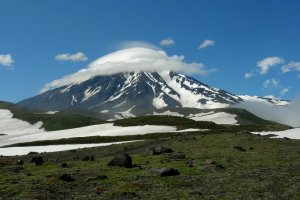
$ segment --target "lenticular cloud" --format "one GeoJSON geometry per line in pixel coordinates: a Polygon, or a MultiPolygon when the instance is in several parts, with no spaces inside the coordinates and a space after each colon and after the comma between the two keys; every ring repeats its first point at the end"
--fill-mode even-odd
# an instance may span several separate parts
{"type": "Polygon", "coordinates": [[[55,80],[45,85],[41,91],[41,93],[51,89],[67,85],[78,84],[83,82],[93,77],[100,75],[110,75],[125,72],[137,72],[141,71],[152,72],[158,72],[163,71],[170,70],[178,72],[191,73],[196,73],[204,75],[214,70],[213,69],[207,70],[203,63],[188,63],[184,62],[184,56],[180,56],[174,55],[169,57],[164,51],[155,49],[140,47],[130,48],[117,51],[104,56],[96,60],[91,63],[85,68],[75,73],[61,78],[62,79],[55,80]]]}

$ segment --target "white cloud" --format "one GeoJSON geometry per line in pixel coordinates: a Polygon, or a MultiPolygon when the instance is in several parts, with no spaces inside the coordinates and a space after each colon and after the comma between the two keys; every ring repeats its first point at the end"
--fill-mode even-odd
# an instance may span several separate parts
{"type": "Polygon", "coordinates": [[[198,49],[202,49],[215,45],[215,41],[208,39],[204,40],[199,46],[198,49]]]}
{"type": "Polygon", "coordinates": [[[0,53],[0,65],[4,66],[4,68],[9,69],[13,69],[13,65],[14,61],[11,55],[9,54],[3,54],[1,55],[0,53]]]}
{"type": "Polygon", "coordinates": [[[263,82],[263,87],[266,88],[278,87],[279,85],[279,80],[277,80],[273,78],[274,79],[269,79],[263,82]]]}
{"type": "Polygon", "coordinates": [[[120,50],[131,48],[141,47],[146,48],[152,49],[155,50],[161,50],[160,48],[150,43],[144,41],[130,40],[126,40],[128,41],[124,41],[117,45],[117,49],[120,50]]]}
{"type": "Polygon", "coordinates": [[[80,61],[86,61],[88,59],[86,55],[85,54],[81,52],[76,52],[78,53],[71,54],[67,53],[61,54],[55,56],[55,60],[60,61],[71,61],[75,62],[80,61]]]}
{"type": "Polygon", "coordinates": [[[254,101],[246,101],[246,102],[234,105],[234,107],[243,108],[256,115],[262,118],[280,123],[285,124],[296,127],[300,127],[300,99],[292,101],[291,100],[290,104],[283,106],[278,106],[262,101],[263,102],[252,100],[254,101]]]}
{"type": "Polygon", "coordinates": [[[244,77],[245,79],[249,79],[255,76],[255,74],[252,70],[252,72],[245,73],[244,77]]]}
{"type": "Polygon", "coordinates": [[[184,56],[172,55],[174,56],[168,56],[164,51],[147,48],[140,48],[132,48],[120,50],[109,54],[99,58],[88,65],[87,68],[81,70],[75,73],[61,78],[62,79],[55,80],[50,83],[46,84],[40,92],[44,92],[48,90],[66,85],[74,84],[78,84],[98,75],[109,75],[124,72],[137,72],[141,71],[156,72],[170,70],[179,72],[190,73],[197,73],[203,75],[207,74],[215,70],[213,69],[206,69],[204,64],[195,62],[189,63],[184,62],[184,56]]]}
{"type": "Polygon", "coordinates": [[[272,94],[268,95],[265,95],[264,98],[275,99],[279,99],[272,94]]]}
{"type": "Polygon", "coordinates": [[[300,62],[296,62],[292,61],[291,62],[286,65],[285,65],[282,67],[281,68],[282,73],[285,73],[293,71],[300,71],[300,62]]]}
{"type": "Polygon", "coordinates": [[[170,37],[165,39],[164,38],[161,42],[160,40],[160,46],[167,46],[165,47],[171,46],[175,44],[175,41],[170,37]]]}
{"type": "Polygon", "coordinates": [[[274,56],[275,57],[269,57],[265,58],[262,60],[257,62],[257,66],[260,70],[260,74],[264,74],[268,73],[268,72],[270,68],[275,66],[279,64],[281,64],[285,61],[282,58],[274,56]]]}
{"type": "Polygon", "coordinates": [[[281,92],[279,93],[283,96],[287,95],[286,94],[289,90],[289,88],[287,86],[286,88],[282,88],[281,92]]]}

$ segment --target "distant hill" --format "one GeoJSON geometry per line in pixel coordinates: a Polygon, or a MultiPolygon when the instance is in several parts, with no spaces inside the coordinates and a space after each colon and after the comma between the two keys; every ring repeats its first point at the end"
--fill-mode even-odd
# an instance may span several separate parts
{"type": "Polygon", "coordinates": [[[85,126],[97,124],[104,123],[104,121],[94,117],[90,117],[93,115],[87,113],[72,111],[65,111],[59,112],[52,114],[47,114],[43,112],[37,110],[33,110],[14,104],[6,102],[0,101],[0,109],[5,109],[10,111],[13,113],[13,117],[21,120],[29,122],[30,124],[34,124],[40,121],[44,122],[43,123],[43,128],[49,131],[67,129],[85,126]]]}

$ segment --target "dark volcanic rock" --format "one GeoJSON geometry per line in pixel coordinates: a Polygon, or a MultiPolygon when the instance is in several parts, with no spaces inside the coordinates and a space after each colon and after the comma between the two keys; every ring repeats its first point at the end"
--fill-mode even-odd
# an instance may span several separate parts
{"type": "Polygon", "coordinates": [[[64,174],[60,176],[59,179],[60,180],[67,182],[71,182],[75,180],[71,177],[72,176],[68,174],[64,174]]]}
{"type": "Polygon", "coordinates": [[[226,168],[224,166],[220,164],[216,164],[214,167],[214,168],[216,171],[223,170],[226,168]]]}
{"type": "Polygon", "coordinates": [[[41,165],[45,162],[44,161],[42,157],[33,157],[30,162],[33,163],[35,163],[37,165],[41,165]]]}
{"type": "Polygon", "coordinates": [[[24,161],[19,159],[19,160],[16,161],[16,164],[19,165],[23,165],[24,163],[24,161]]]}
{"type": "Polygon", "coordinates": [[[60,167],[61,166],[63,168],[65,168],[69,166],[67,163],[61,163],[60,167]]]}
{"type": "Polygon", "coordinates": [[[172,153],[173,151],[172,149],[164,147],[151,147],[147,149],[147,152],[151,155],[159,155],[165,153],[172,153]]]}
{"type": "Polygon", "coordinates": [[[189,193],[191,195],[196,195],[200,196],[203,195],[201,192],[197,191],[194,191],[189,193]]]}
{"type": "Polygon", "coordinates": [[[151,172],[154,172],[160,174],[161,177],[169,176],[173,176],[180,175],[180,173],[177,169],[171,168],[155,168],[151,169],[151,172]]]}
{"type": "Polygon", "coordinates": [[[247,150],[245,149],[241,146],[234,146],[233,148],[239,151],[242,151],[243,152],[247,150]]]}
{"type": "Polygon", "coordinates": [[[194,161],[189,161],[186,163],[188,167],[194,167],[194,163],[195,165],[194,161]]]}
{"type": "Polygon", "coordinates": [[[129,168],[133,167],[132,163],[132,159],[130,155],[126,154],[122,154],[122,155],[115,156],[108,164],[108,166],[115,166],[129,168]]]}
{"type": "Polygon", "coordinates": [[[82,161],[94,161],[95,160],[93,155],[88,155],[90,156],[86,156],[82,158],[82,161]]]}
{"type": "Polygon", "coordinates": [[[223,165],[219,164],[214,161],[210,159],[209,159],[204,162],[204,166],[205,168],[214,169],[216,171],[220,171],[225,169],[225,167],[223,165]]]}

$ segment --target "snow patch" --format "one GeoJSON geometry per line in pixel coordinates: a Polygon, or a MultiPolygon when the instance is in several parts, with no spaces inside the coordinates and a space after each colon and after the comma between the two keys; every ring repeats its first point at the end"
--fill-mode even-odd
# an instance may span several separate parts
{"type": "Polygon", "coordinates": [[[191,114],[187,117],[196,121],[200,121],[202,120],[197,120],[200,116],[200,118],[207,115],[215,114],[214,113],[214,111],[209,111],[211,112],[206,112],[194,114],[191,114]]]}
{"type": "Polygon", "coordinates": [[[81,102],[83,102],[87,100],[99,92],[101,92],[99,91],[103,88],[100,86],[96,87],[96,88],[92,90],[91,87],[88,87],[88,89],[84,91],[84,97],[81,102]]]}
{"type": "Polygon", "coordinates": [[[44,114],[47,114],[52,115],[59,112],[60,111],[49,111],[44,114]]]}
{"type": "Polygon", "coordinates": [[[163,96],[165,94],[161,93],[157,96],[159,97],[155,97],[154,96],[153,101],[152,103],[155,108],[160,109],[165,107],[168,106],[165,102],[164,103],[163,96]]]}
{"type": "Polygon", "coordinates": [[[133,106],[133,107],[126,111],[121,112],[117,112],[119,113],[125,118],[131,117],[135,117],[135,115],[133,115],[130,111],[136,106],[133,106]]]}
{"type": "Polygon", "coordinates": [[[42,122],[37,122],[37,123],[33,125],[25,121],[20,120],[15,118],[13,118],[13,114],[8,110],[2,109],[0,109],[0,133],[2,134],[6,134],[3,136],[1,136],[1,140],[6,139],[11,137],[15,137],[21,135],[33,133],[39,133],[44,132],[44,129],[41,128],[43,124],[42,122]]]}
{"type": "Polygon", "coordinates": [[[168,110],[160,113],[154,112],[153,111],[153,115],[163,115],[174,116],[178,116],[182,117],[185,115],[175,112],[173,112],[168,110]]]}
{"type": "Polygon", "coordinates": [[[194,120],[197,121],[211,121],[217,124],[225,124],[238,125],[237,122],[236,117],[238,117],[234,114],[230,114],[225,112],[219,112],[217,113],[211,112],[207,113],[199,113],[195,115],[190,115],[189,118],[194,120]]]}
{"type": "Polygon", "coordinates": [[[152,133],[175,132],[177,132],[177,128],[172,126],[158,126],[152,125],[138,126],[122,127],[118,126],[114,126],[113,123],[107,123],[105,124],[95,125],[77,128],[64,130],[45,132],[37,132],[20,134],[16,134],[12,137],[0,136],[0,147],[20,143],[37,141],[46,140],[55,140],[65,138],[83,137],[98,136],[112,136],[135,135],[140,135],[152,133]]]}
{"type": "Polygon", "coordinates": [[[29,153],[30,152],[36,152],[40,153],[47,152],[54,152],[70,150],[75,149],[88,148],[92,147],[107,146],[117,144],[128,143],[133,142],[137,142],[135,141],[125,141],[121,142],[105,143],[83,144],[73,144],[57,145],[37,146],[17,147],[10,147],[0,148],[0,155],[7,156],[25,155],[29,153]]]}
{"type": "Polygon", "coordinates": [[[277,135],[273,137],[270,138],[284,138],[284,137],[292,139],[300,139],[300,128],[293,128],[295,129],[290,129],[283,131],[279,131],[273,132],[269,131],[261,132],[250,132],[254,134],[267,135],[271,134],[273,135],[277,135]]]}
{"type": "Polygon", "coordinates": [[[198,129],[190,128],[188,129],[187,129],[176,131],[177,133],[180,132],[188,132],[201,131],[207,131],[211,129],[198,129]]]}
{"type": "Polygon", "coordinates": [[[70,85],[66,87],[62,90],[60,90],[60,94],[66,93],[70,91],[70,90],[73,85],[70,85]]]}
{"type": "MultiPolygon", "coordinates": [[[[120,103],[112,107],[113,108],[115,108],[121,106],[121,105],[126,103],[126,100],[125,100],[120,103]]],[[[126,97],[126,99],[127,99],[127,98],[126,97]]]]}
{"type": "Polygon", "coordinates": [[[72,97],[71,105],[74,105],[74,101],[76,104],[78,102],[75,96],[73,94],[72,97]]]}

